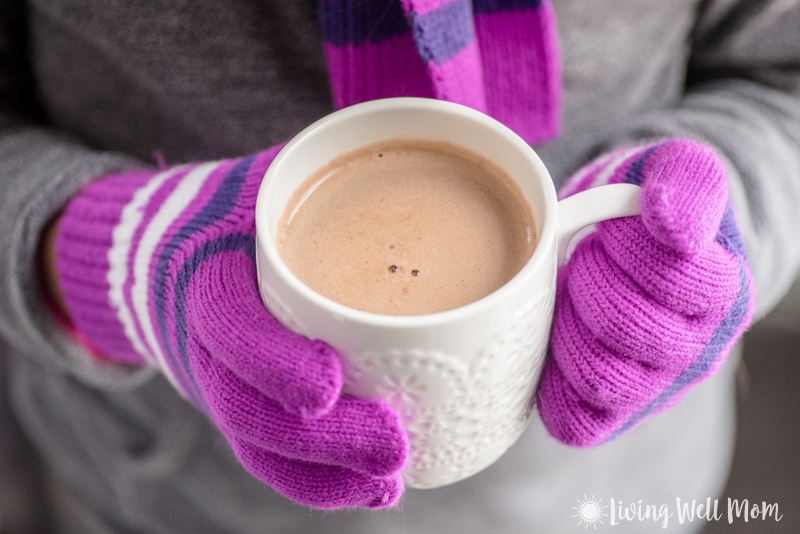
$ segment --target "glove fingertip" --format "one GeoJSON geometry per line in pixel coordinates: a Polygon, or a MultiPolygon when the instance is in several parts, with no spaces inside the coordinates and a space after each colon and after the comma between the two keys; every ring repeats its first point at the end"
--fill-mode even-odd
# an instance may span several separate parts
{"type": "Polygon", "coordinates": [[[683,254],[689,255],[694,253],[702,236],[696,236],[693,229],[676,221],[674,202],[665,186],[658,184],[647,188],[641,198],[642,206],[642,219],[649,232],[662,244],[683,254]]]}
{"type": "Polygon", "coordinates": [[[319,340],[312,340],[310,347],[313,352],[317,355],[324,371],[319,378],[320,390],[326,393],[321,398],[321,403],[320,408],[326,413],[332,408],[340,396],[343,383],[343,378],[341,364],[339,357],[335,350],[327,344],[319,340]]]}
{"type": "Polygon", "coordinates": [[[334,510],[352,508],[386,508],[396,505],[404,493],[404,484],[400,475],[384,478],[375,478],[337,466],[317,463],[303,460],[287,458],[254,445],[223,430],[225,436],[238,460],[249,473],[286,497],[300,504],[322,510],[334,510]]]}
{"type": "Polygon", "coordinates": [[[722,216],[722,211],[712,209],[711,205],[715,200],[704,206],[696,206],[697,202],[689,202],[675,194],[675,190],[659,183],[647,189],[642,193],[642,219],[645,226],[658,242],[685,256],[693,256],[701,252],[714,241],[722,216]]]}
{"type": "Polygon", "coordinates": [[[313,359],[313,363],[306,363],[301,377],[302,383],[295,384],[290,388],[282,389],[288,394],[279,400],[286,410],[305,419],[315,419],[328,413],[334,407],[340,396],[343,383],[341,365],[337,354],[330,346],[320,340],[312,340],[308,346],[308,357],[313,359]]]}
{"type": "Polygon", "coordinates": [[[711,147],[701,143],[681,139],[664,144],[652,157],[650,170],[641,195],[642,217],[644,224],[659,242],[684,255],[694,255],[713,242],[722,219],[728,198],[727,176],[723,163],[711,147]]]}
{"type": "Polygon", "coordinates": [[[410,452],[410,448],[407,435],[396,412],[385,402],[376,401],[376,415],[382,429],[380,440],[382,446],[377,448],[377,455],[373,459],[366,472],[370,473],[375,476],[389,477],[400,473],[405,466],[410,452]]]}
{"type": "Polygon", "coordinates": [[[389,508],[394,507],[398,504],[404,492],[404,484],[402,476],[398,475],[388,478],[378,480],[378,487],[373,500],[367,504],[367,508],[374,509],[389,508]]]}

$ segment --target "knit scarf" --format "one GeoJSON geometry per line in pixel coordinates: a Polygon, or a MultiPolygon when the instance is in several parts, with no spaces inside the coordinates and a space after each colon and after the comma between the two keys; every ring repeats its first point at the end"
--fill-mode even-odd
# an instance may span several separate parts
{"type": "Polygon", "coordinates": [[[555,18],[552,6],[548,0],[319,0],[324,49],[335,108],[339,108],[367,100],[396,96],[416,96],[442,99],[466,105],[488,114],[510,127],[531,145],[553,138],[559,132],[561,82],[555,18]]]}

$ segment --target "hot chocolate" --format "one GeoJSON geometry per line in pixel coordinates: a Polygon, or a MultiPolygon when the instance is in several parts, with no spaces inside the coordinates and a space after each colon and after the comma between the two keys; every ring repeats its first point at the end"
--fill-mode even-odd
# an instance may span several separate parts
{"type": "Polygon", "coordinates": [[[484,297],[510,280],[529,259],[536,245],[534,218],[517,185],[502,169],[478,155],[449,143],[408,139],[397,139],[374,144],[340,156],[310,177],[289,202],[279,225],[278,251],[289,269],[310,288],[334,301],[359,310],[386,315],[423,315],[456,308],[484,297]]]}

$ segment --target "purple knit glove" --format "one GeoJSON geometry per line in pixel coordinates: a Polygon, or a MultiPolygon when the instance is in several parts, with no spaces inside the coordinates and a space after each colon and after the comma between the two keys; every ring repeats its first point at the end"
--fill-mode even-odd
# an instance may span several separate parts
{"type": "Polygon", "coordinates": [[[728,183],[723,164],[710,147],[694,141],[675,139],[646,146],[617,150],[593,161],[571,178],[562,190],[562,197],[602,184],[624,182],[642,185],[641,216],[610,220],[597,225],[597,231],[584,238],[559,273],[555,315],[551,340],[551,355],[546,364],[538,394],[540,415],[550,434],[571,446],[590,446],[610,440],[634,427],[648,416],[672,405],[691,387],[719,369],[733,345],[749,324],[753,309],[753,288],[744,248],[728,199],[728,183]]]}
{"type": "Polygon", "coordinates": [[[181,394],[207,415],[226,437],[241,463],[250,473],[290,499],[317,508],[330,509],[355,506],[380,507],[395,505],[404,490],[400,472],[407,456],[407,439],[395,413],[383,403],[340,397],[342,378],[338,357],[326,344],[301,337],[282,327],[264,308],[258,294],[254,258],[254,209],[259,183],[278,149],[272,149],[253,157],[178,167],[159,172],[139,171],[104,177],[88,185],[70,203],[61,219],[56,247],[60,282],[73,322],[93,346],[113,360],[131,364],[148,364],[159,368],[181,394]]]}

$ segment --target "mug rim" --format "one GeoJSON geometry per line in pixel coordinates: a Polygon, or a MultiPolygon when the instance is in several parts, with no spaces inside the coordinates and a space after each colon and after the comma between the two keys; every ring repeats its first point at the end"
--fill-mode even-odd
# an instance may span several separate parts
{"type": "MultiPolygon", "coordinates": [[[[481,112],[463,105],[447,101],[418,97],[392,97],[363,102],[337,110],[321,118],[305,128],[284,145],[270,164],[258,189],[255,212],[257,256],[262,256],[270,263],[275,275],[295,292],[329,314],[342,320],[395,329],[408,329],[431,326],[458,321],[465,317],[478,314],[496,305],[496,301],[508,298],[507,294],[515,292],[524,279],[534,276],[548,258],[555,259],[557,212],[557,198],[554,184],[547,169],[533,148],[512,130],[495,119],[481,112]],[[359,310],[337,302],[316,292],[299,279],[286,265],[278,252],[274,237],[270,233],[266,205],[270,190],[284,160],[292,156],[305,139],[320,130],[328,128],[336,123],[381,110],[420,110],[459,115],[480,123],[500,134],[518,149],[538,175],[546,209],[541,221],[541,229],[537,236],[538,242],[530,258],[514,276],[499,288],[481,298],[455,308],[429,314],[411,315],[387,315],[359,310]]],[[[263,273],[258,269],[258,284],[261,288],[263,273]]]]}

